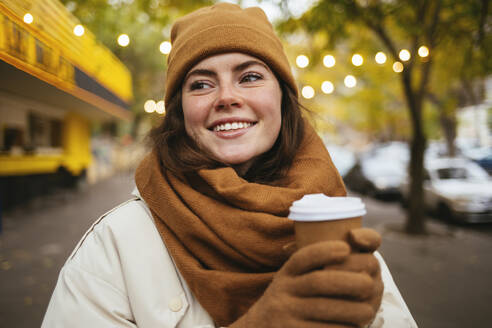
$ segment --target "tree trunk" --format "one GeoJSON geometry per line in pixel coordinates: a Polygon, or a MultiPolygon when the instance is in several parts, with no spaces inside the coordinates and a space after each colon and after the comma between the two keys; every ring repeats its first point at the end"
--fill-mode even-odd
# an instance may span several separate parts
{"type": "MultiPolygon", "coordinates": [[[[446,107],[446,101],[440,99],[432,93],[428,93],[427,98],[437,107],[439,116],[439,121],[442,132],[446,143],[447,155],[450,157],[455,157],[456,155],[455,138],[456,140],[457,131],[456,108],[453,106],[451,110],[450,107],[446,107]]],[[[448,94],[444,97],[451,98],[451,95],[448,94]]]]}
{"type": "Polygon", "coordinates": [[[409,170],[410,186],[408,202],[409,207],[407,213],[407,219],[405,227],[405,231],[410,234],[426,234],[424,198],[423,189],[424,165],[424,155],[426,144],[426,138],[423,131],[422,120],[422,105],[423,99],[412,90],[411,73],[403,71],[402,81],[405,97],[410,114],[412,125],[412,130],[413,134],[410,146],[410,157],[409,170]]]}
{"type": "Polygon", "coordinates": [[[455,112],[453,110],[453,114],[447,114],[444,108],[439,108],[439,118],[441,127],[445,140],[447,148],[447,155],[450,157],[455,157],[456,155],[455,138],[456,140],[456,131],[457,125],[455,116],[455,112]]]}
{"type": "Polygon", "coordinates": [[[424,166],[423,168],[424,158],[424,154],[426,142],[425,136],[421,133],[416,132],[412,139],[410,148],[411,152],[409,169],[410,183],[409,206],[407,214],[407,219],[405,229],[406,232],[412,234],[423,234],[426,232],[425,219],[424,196],[423,189],[424,166]]]}

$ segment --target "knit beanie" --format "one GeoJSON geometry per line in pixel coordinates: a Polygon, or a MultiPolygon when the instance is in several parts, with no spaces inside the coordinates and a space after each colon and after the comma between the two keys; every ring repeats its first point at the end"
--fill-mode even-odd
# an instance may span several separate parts
{"type": "Polygon", "coordinates": [[[292,74],[289,63],[280,41],[262,9],[255,7],[243,9],[237,5],[228,3],[221,3],[199,9],[177,20],[172,27],[171,32],[172,49],[168,57],[168,66],[166,84],[165,102],[167,106],[173,96],[180,87],[187,72],[196,64],[203,59],[212,55],[229,52],[241,52],[258,58],[265,62],[280,80],[284,81],[294,93],[298,94],[297,86],[292,74]]]}

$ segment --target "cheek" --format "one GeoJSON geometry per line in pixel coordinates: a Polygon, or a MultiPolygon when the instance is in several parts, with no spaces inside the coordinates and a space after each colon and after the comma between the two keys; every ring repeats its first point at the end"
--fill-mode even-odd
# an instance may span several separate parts
{"type": "Polygon", "coordinates": [[[198,102],[187,99],[183,99],[182,104],[184,120],[185,128],[188,135],[192,137],[195,133],[194,132],[197,128],[202,126],[204,121],[206,117],[206,112],[201,109],[198,102]]]}
{"type": "Polygon", "coordinates": [[[192,137],[192,133],[191,129],[192,123],[191,117],[192,118],[191,114],[189,110],[185,110],[184,106],[183,108],[183,112],[184,120],[185,130],[188,135],[188,136],[192,137]]]}
{"type": "Polygon", "coordinates": [[[273,130],[278,130],[281,124],[281,96],[271,96],[271,94],[267,94],[264,98],[258,98],[259,102],[257,108],[260,108],[261,114],[268,122],[268,123],[273,130]]]}

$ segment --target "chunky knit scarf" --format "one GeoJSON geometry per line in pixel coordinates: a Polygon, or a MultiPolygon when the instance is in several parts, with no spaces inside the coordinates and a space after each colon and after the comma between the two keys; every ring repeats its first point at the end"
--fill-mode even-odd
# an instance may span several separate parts
{"type": "Polygon", "coordinates": [[[306,124],[305,136],[287,176],[274,186],[248,182],[237,175],[234,169],[228,167],[210,170],[201,170],[192,175],[179,179],[167,171],[162,172],[157,155],[153,152],[144,159],[136,171],[136,184],[142,197],[149,207],[164,242],[182,275],[200,304],[205,308],[218,325],[226,326],[238,319],[262,294],[271,281],[274,274],[287,259],[288,255],[283,247],[293,241],[293,223],[286,218],[291,203],[306,194],[315,193],[324,193],[331,196],[343,196],[346,192],[342,181],[330,158],[326,149],[312,127],[306,124]]]}

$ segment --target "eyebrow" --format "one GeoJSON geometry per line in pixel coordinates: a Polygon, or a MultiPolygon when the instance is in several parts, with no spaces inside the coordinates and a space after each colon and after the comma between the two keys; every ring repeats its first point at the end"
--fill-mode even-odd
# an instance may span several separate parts
{"type": "MultiPolygon", "coordinates": [[[[237,65],[233,68],[233,72],[238,72],[243,70],[249,67],[254,65],[258,65],[262,66],[269,71],[271,71],[270,70],[267,65],[259,61],[255,60],[249,60],[247,61],[237,65]]],[[[195,75],[201,75],[214,77],[218,74],[214,71],[206,69],[202,69],[198,68],[191,71],[186,75],[183,81],[185,81],[186,82],[189,77],[195,75]]]]}

